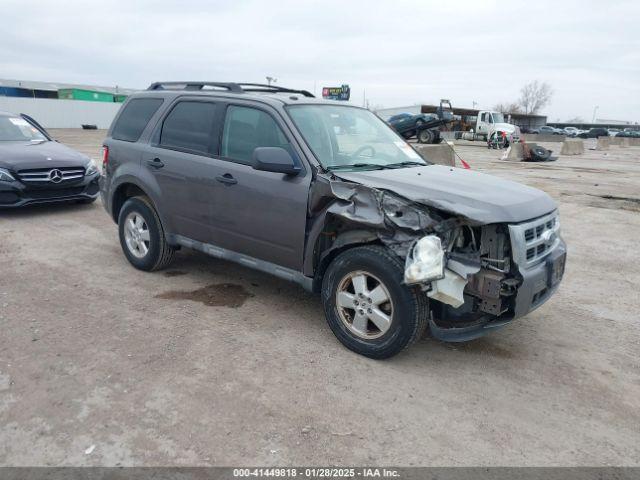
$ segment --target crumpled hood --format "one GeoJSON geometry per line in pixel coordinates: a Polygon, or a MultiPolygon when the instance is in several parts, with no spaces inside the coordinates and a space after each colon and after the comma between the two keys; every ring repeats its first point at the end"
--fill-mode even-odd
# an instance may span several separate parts
{"type": "Polygon", "coordinates": [[[366,186],[390,191],[412,201],[450,213],[463,216],[475,222],[484,224],[495,223],[516,223],[538,217],[555,210],[557,206],[551,197],[544,192],[518,183],[474,171],[438,165],[398,169],[352,172],[333,172],[344,180],[358,183],[366,186]]]}
{"type": "Polygon", "coordinates": [[[14,170],[37,168],[75,167],[74,166],[84,167],[90,158],[64,145],[54,141],[50,141],[31,144],[27,142],[0,141],[0,168],[4,168],[14,170]]]}

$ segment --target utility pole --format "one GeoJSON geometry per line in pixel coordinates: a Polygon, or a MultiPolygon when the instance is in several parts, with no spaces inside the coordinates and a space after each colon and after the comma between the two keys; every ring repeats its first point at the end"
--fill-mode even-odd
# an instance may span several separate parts
{"type": "Polygon", "coordinates": [[[596,113],[599,108],[600,107],[596,105],[594,108],[592,120],[592,124],[596,123],[595,122],[596,117],[596,113]]]}
{"type": "Polygon", "coordinates": [[[269,76],[264,77],[266,78],[269,87],[272,83],[276,83],[277,82],[277,78],[269,76]]]}

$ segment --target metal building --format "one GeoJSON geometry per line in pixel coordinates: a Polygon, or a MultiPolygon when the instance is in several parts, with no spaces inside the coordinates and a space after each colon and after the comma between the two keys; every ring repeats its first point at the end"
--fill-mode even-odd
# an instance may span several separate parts
{"type": "Polygon", "coordinates": [[[0,110],[16,113],[24,113],[33,117],[46,128],[80,128],[84,124],[92,124],[102,129],[108,128],[122,104],[125,97],[138,90],[128,88],[46,82],[0,79],[0,110]],[[68,92],[62,95],[68,99],[60,99],[59,91],[68,92]]]}

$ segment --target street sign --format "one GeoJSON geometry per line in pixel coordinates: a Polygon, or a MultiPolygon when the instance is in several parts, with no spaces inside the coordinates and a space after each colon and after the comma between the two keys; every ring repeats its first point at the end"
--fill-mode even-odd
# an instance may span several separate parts
{"type": "Polygon", "coordinates": [[[323,87],[322,92],[322,97],[325,99],[347,101],[350,99],[350,88],[348,84],[344,84],[340,87],[323,87]]]}

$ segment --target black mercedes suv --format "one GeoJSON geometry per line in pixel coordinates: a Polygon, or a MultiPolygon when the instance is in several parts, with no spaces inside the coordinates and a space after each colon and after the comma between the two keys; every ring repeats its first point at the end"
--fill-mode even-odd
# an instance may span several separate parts
{"type": "Polygon", "coordinates": [[[28,115],[17,115],[0,111],[0,208],[12,208],[41,203],[72,201],[87,203],[95,201],[99,194],[99,167],[88,157],[52,139],[43,127],[28,115]]]}

